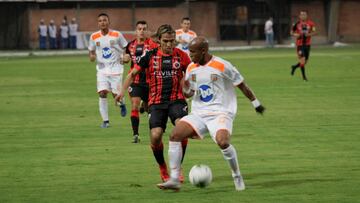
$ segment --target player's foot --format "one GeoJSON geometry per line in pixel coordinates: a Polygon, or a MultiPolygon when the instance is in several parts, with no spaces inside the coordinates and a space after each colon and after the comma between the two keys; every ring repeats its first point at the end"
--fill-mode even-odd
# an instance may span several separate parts
{"type": "Polygon", "coordinates": [[[140,143],[140,139],[139,134],[138,136],[137,134],[133,136],[133,140],[132,143],[140,143]]]}
{"type": "Polygon", "coordinates": [[[121,102],[119,106],[120,108],[120,112],[122,117],[125,117],[127,113],[126,105],[125,104],[121,102]]]}
{"type": "Polygon", "coordinates": [[[179,178],[180,183],[184,183],[185,177],[184,179],[183,170],[181,167],[179,178]]]}
{"type": "Polygon", "coordinates": [[[305,82],[308,82],[308,79],[307,78],[303,78],[304,83],[305,82]]]}
{"type": "Polygon", "coordinates": [[[239,176],[235,176],[233,177],[234,181],[235,188],[238,192],[239,191],[245,190],[245,185],[242,177],[241,175],[239,176]]]}
{"type": "Polygon", "coordinates": [[[293,76],[296,69],[296,66],[292,65],[291,68],[291,75],[293,76]]]}
{"type": "Polygon", "coordinates": [[[168,189],[176,191],[179,191],[181,186],[181,184],[178,180],[170,179],[169,180],[163,183],[157,184],[157,187],[163,190],[167,190],[168,189]]]}
{"type": "Polygon", "coordinates": [[[169,175],[168,173],[166,164],[161,165],[159,167],[160,171],[160,175],[163,182],[165,182],[169,180],[169,175]]]}
{"type": "Polygon", "coordinates": [[[105,121],[99,126],[102,128],[109,128],[110,126],[109,121],[105,121]]]}

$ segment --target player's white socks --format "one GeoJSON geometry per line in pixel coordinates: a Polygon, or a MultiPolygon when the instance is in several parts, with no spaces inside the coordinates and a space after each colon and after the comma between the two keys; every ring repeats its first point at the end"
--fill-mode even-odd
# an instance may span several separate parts
{"type": "Polygon", "coordinates": [[[179,180],[179,177],[181,168],[182,150],[181,142],[175,142],[169,141],[169,148],[168,153],[169,159],[170,175],[171,179],[178,180],[179,180]]]}
{"type": "Polygon", "coordinates": [[[241,176],[238,162],[237,155],[235,148],[231,145],[229,145],[229,147],[220,151],[223,153],[224,159],[228,161],[230,167],[232,172],[232,176],[234,177],[237,176],[241,176]]]}
{"type": "Polygon", "coordinates": [[[103,120],[103,121],[107,121],[109,120],[108,115],[108,102],[107,98],[103,98],[99,97],[99,109],[101,116],[103,120]]]}

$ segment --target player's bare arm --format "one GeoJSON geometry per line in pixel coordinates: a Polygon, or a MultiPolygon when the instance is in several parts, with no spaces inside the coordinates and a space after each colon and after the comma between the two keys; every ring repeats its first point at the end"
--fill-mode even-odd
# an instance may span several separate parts
{"type": "Polygon", "coordinates": [[[183,94],[186,98],[189,98],[193,96],[195,91],[190,88],[190,82],[187,80],[186,80],[183,78],[180,83],[181,83],[183,94]]]}
{"type": "Polygon", "coordinates": [[[126,76],[128,77],[126,77],[121,90],[119,94],[115,97],[115,105],[117,105],[117,101],[118,102],[122,101],[123,97],[124,97],[125,93],[129,87],[132,82],[133,82],[135,77],[135,76],[141,71],[135,68],[126,76]]]}
{"type": "Polygon", "coordinates": [[[94,62],[96,59],[96,54],[95,50],[93,51],[89,51],[89,58],[91,62],[94,62]]]}
{"type": "Polygon", "coordinates": [[[255,95],[252,91],[247,85],[245,82],[243,82],[239,84],[238,87],[242,92],[252,103],[257,113],[263,114],[265,110],[265,107],[261,105],[261,104],[257,99],[255,95]]]}

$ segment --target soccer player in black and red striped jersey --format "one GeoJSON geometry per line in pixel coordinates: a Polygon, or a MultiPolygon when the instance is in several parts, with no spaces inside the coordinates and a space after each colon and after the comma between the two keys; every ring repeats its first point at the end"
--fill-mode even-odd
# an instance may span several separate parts
{"type": "Polygon", "coordinates": [[[311,38],[312,36],[317,34],[314,22],[310,20],[308,20],[308,16],[306,11],[300,11],[299,17],[299,21],[294,24],[293,26],[290,34],[295,37],[296,37],[296,42],[298,58],[299,62],[291,67],[291,75],[294,75],[295,70],[299,67],[300,67],[302,74],[303,80],[307,82],[307,78],[305,74],[305,65],[307,62],[309,58],[310,52],[311,38]]]}
{"type": "MultiPolygon", "coordinates": [[[[143,105],[147,109],[148,95],[149,89],[147,77],[148,69],[143,70],[139,69],[141,70],[135,77],[128,89],[129,94],[131,99],[131,123],[133,131],[133,143],[137,143],[140,142],[139,133],[139,121],[140,123],[139,114],[139,110],[141,101],[143,101],[143,105]]],[[[138,67],[137,63],[145,52],[145,51],[153,49],[158,47],[158,44],[147,37],[147,21],[138,21],[136,24],[136,31],[135,29],[136,38],[129,43],[126,48],[126,54],[128,55],[123,58],[128,58],[131,63],[130,73],[137,65],[138,67]]]]}
{"type": "MultiPolygon", "coordinates": [[[[137,66],[129,73],[124,82],[122,90],[120,94],[115,99],[119,101],[124,97],[124,93],[129,86],[133,81],[141,69],[148,69],[149,73],[149,99],[148,103],[149,107],[149,122],[151,142],[151,146],[155,159],[159,165],[161,178],[164,182],[168,180],[169,176],[166,163],[164,159],[162,136],[166,128],[168,117],[169,117],[174,126],[183,116],[187,115],[187,104],[184,95],[183,95],[181,82],[187,67],[191,63],[189,56],[181,50],[175,47],[175,30],[169,25],[165,24],[158,28],[157,35],[159,39],[160,47],[146,52],[146,53],[140,60],[137,66]]],[[[187,138],[182,143],[183,156],[185,152],[187,144],[187,138]]],[[[179,178],[182,182],[184,179],[183,174],[179,178]]]]}

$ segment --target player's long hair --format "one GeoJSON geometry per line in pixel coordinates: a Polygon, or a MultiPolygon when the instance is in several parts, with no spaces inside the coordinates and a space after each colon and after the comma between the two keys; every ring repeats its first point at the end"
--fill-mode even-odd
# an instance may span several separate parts
{"type": "Polygon", "coordinates": [[[170,34],[174,34],[175,36],[175,31],[172,27],[172,26],[168,24],[165,24],[161,25],[158,29],[156,33],[157,38],[160,39],[161,39],[161,35],[166,33],[170,34]]]}

